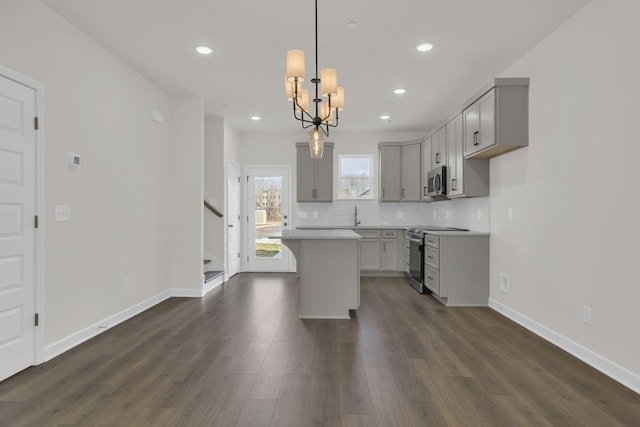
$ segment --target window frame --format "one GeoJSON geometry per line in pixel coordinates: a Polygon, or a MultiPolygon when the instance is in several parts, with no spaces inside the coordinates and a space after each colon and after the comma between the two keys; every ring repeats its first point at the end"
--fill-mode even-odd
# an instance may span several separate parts
{"type": "MultiPolygon", "coordinates": [[[[336,185],[337,189],[336,194],[336,200],[351,201],[363,201],[376,200],[375,188],[376,189],[375,183],[374,158],[373,154],[339,154],[337,160],[337,181],[336,185]],[[344,197],[342,194],[342,187],[341,185],[343,177],[342,172],[342,158],[367,158],[369,161],[369,172],[370,188],[369,195],[365,197],[344,197]]],[[[344,178],[349,178],[352,176],[344,176],[344,178]]],[[[359,179],[363,177],[355,177],[359,179]]]]}

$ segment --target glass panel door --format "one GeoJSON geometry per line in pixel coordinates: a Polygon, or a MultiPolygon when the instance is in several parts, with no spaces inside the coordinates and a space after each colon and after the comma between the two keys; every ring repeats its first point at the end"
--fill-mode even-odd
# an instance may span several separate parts
{"type": "Polygon", "coordinates": [[[248,235],[248,271],[289,271],[289,250],[283,245],[279,239],[271,239],[270,236],[279,235],[283,229],[289,228],[289,169],[285,167],[247,167],[248,180],[247,203],[249,220],[248,235]]]}

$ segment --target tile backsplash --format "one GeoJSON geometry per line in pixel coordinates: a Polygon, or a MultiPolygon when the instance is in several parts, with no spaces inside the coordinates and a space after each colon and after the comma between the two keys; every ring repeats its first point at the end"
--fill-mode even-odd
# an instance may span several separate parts
{"type": "Polygon", "coordinates": [[[297,226],[344,226],[353,225],[354,219],[354,206],[358,207],[358,218],[361,222],[359,226],[417,226],[428,225],[458,227],[467,228],[471,230],[490,232],[489,197],[478,197],[480,198],[458,199],[426,203],[382,203],[375,201],[358,201],[342,200],[331,203],[298,203],[297,226]]]}

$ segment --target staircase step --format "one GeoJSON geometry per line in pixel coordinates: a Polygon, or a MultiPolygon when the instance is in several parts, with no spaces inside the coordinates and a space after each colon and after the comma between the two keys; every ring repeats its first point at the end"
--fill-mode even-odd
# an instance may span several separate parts
{"type": "Polygon", "coordinates": [[[203,265],[205,265],[211,262],[211,260],[204,259],[203,261],[203,265]]]}
{"type": "Polygon", "coordinates": [[[224,272],[220,271],[208,271],[204,273],[205,277],[205,283],[206,283],[224,274],[224,272]]]}

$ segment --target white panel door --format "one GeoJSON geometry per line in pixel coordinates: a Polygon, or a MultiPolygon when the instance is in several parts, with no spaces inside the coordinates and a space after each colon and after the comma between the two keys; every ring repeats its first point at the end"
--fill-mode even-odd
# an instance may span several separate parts
{"type": "Polygon", "coordinates": [[[237,164],[228,162],[228,210],[227,214],[228,234],[228,268],[227,274],[230,277],[236,274],[240,271],[240,184],[240,170],[237,164]]]}
{"type": "Polygon", "coordinates": [[[34,127],[35,105],[35,91],[0,75],[0,362],[0,381],[35,363],[35,234],[34,227],[35,205],[35,143],[36,139],[34,127]]]}
{"type": "Polygon", "coordinates": [[[248,223],[247,235],[248,271],[289,271],[289,251],[279,240],[269,239],[270,235],[279,235],[283,229],[289,228],[289,178],[290,172],[288,167],[248,167],[247,199],[248,223]]]}

